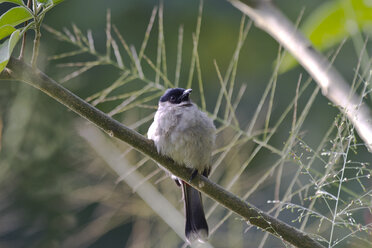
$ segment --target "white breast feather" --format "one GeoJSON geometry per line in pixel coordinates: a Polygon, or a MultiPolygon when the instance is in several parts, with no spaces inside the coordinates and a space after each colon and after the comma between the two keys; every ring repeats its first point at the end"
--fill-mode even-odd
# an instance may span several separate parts
{"type": "Polygon", "coordinates": [[[158,150],[158,152],[173,159],[177,163],[182,164],[188,167],[197,169],[201,172],[206,168],[210,166],[210,160],[215,138],[215,128],[212,121],[207,116],[207,115],[199,110],[196,105],[185,107],[181,107],[178,105],[165,104],[164,106],[160,106],[148,131],[148,138],[153,140],[158,150]]]}

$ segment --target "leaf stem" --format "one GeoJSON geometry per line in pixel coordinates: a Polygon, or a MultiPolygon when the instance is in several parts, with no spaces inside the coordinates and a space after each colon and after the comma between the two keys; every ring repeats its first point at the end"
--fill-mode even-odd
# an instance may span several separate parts
{"type": "MultiPolygon", "coordinates": [[[[23,35],[21,48],[19,58],[17,59],[22,60],[24,56],[24,54],[26,43],[26,30],[23,35]]],[[[28,0],[27,5],[28,8],[32,7],[31,6],[31,0],[28,0]]],[[[28,24],[28,21],[25,21],[24,26],[26,28],[28,24]]]]}
{"type": "Polygon", "coordinates": [[[38,9],[37,5],[36,0],[32,0],[33,2],[33,10],[35,25],[35,35],[33,47],[33,51],[31,60],[31,64],[33,68],[36,68],[37,59],[39,51],[39,49],[41,34],[40,30],[41,22],[43,16],[43,14],[39,20],[38,13],[38,9]]]}

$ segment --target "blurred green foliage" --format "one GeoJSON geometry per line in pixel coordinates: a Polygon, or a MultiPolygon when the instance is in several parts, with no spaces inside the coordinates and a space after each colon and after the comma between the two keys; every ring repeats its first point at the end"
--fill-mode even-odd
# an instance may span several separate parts
{"type": "MultiPolygon", "coordinates": [[[[372,33],[372,1],[368,0],[333,0],[331,1],[325,1],[316,8],[305,20],[300,21],[304,23],[300,27],[300,29],[303,33],[312,43],[318,50],[323,51],[339,44],[342,40],[358,34],[359,32],[363,32],[369,35],[372,33]]],[[[293,68],[297,64],[294,58],[288,55],[283,60],[280,71],[284,72],[293,68]]]]}

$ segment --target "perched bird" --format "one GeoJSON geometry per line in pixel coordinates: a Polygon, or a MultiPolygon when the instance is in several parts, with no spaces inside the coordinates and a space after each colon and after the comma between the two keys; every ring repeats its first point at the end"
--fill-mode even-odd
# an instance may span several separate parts
{"type": "MultiPolygon", "coordinates": [[[[189,96],[192,90],[180,88],[171,88],[166,91],[159,101],[159,105],[153,121],[148,131],[148,138],[154,141],[156,147],[159,153],[171,158],[178,164],[183,165],[193,170],[191,179],[198,173],[208,177],[210,172],[211,160],[211,155],[215,140],[215,127],[212,120],[191,101],[189,96]]],[[[189,242],[197,240],[202,242],[206,240],[208,236],[208,226],[205,217],[200,192],[193,188],[186,182],[174,177],[177,184],[182,187],[186,218],[185,235],[189,242]]]]}

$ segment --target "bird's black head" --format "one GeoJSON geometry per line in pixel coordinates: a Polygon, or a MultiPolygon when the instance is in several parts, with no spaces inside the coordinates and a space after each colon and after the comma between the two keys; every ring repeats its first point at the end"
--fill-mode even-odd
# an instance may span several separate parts
{"type": "Polygon", "coordinates": [[[169,102],[173,104],[179,104],[182,102],[188,102],[190,101],[189,96],[192,90],[190,89],[184,90],[186,89],[180,88],[169,88],[160,99],[160,102],[169,102]]]}

